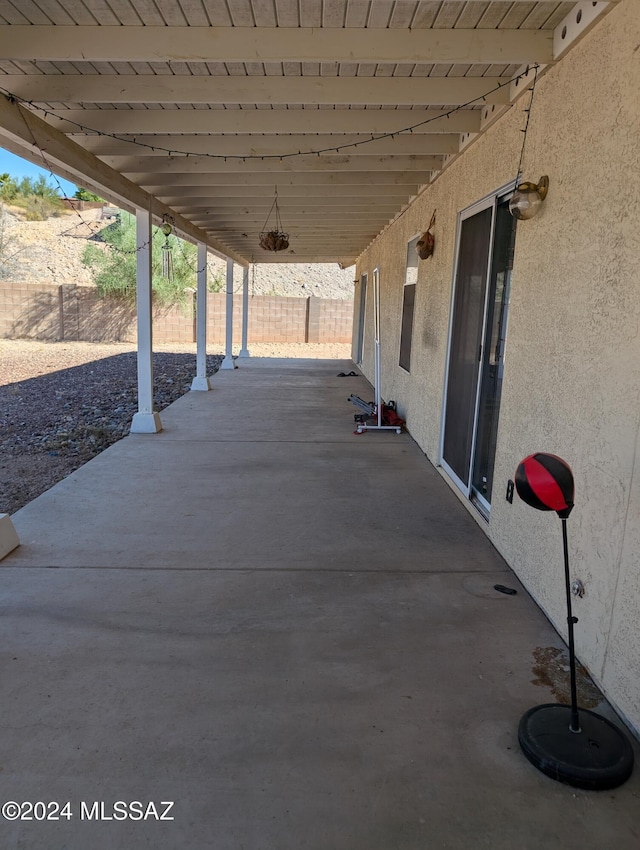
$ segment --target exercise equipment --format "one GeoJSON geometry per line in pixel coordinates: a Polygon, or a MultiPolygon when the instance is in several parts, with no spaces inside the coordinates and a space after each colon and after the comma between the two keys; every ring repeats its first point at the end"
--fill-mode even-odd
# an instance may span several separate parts
{"type": "Polygon", "coordinates": [[[574,481],[571,469],[565,461],[553,454],[537,453],[525,458],[518,466],[515,477],[515,487],[521,499],[530,506],[543,511],[555,511],[561,520],[564,562],[570,670],[571,705],[545,704],[531,708],[522,717],[519,726],[519,743],[524,754],[531,763],[547,776],[572,786],[592,790],[610,789],[622,784],[629,778],[633,770],[634,756],[630,742],[622,731],[607,719],[592,711],[578,708],[577,695],[574,626],[579,620],[572,614],[567,532],[567,519],[574,506],[574,481]]]}

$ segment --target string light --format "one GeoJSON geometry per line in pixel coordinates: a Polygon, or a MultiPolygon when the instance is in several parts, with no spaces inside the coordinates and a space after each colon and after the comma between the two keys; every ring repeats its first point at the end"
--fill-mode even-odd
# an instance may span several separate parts
{"type": "MultiPolygon", "coordinates": [[[[347,148],[357,148],[378,141],[409,133],[438,120],[449,119],[453,114],[477,104],[485,104],[490,96],[517,81],[527,77],[533,67],[537,71],[540,65],[536,64],[528,67],[521,74],[497,84],[487,92],[462,104],[406,127],[388,133],[371,135],[361,141],[305,152],[260,155],[218,154],[204,152],[197,154],[201,158],[222,159],[225,163],[228,159],[251,160],[265,160],[274,159],[281,160],[296,156],[311,156],[340,151],[347,148]]],[[[61,119],[87,133],[91,133],[101,137],[129,143],[139,147],[166,153],[170,157],[196,155],[193,152],[170,149],[137,140],[136,136],[132,139],[116,134],[99,131],[49,110],[43,114],[61,119]]],[[[0,92],[4,93],[11,102],[18,102],[38,112],[44,112],[31,101],[22,99],[0,86],[0,92]]]]}
{"type": "MultiPolygon", "coordinates": [[[[312,151],[266,155],[244,155],[201,153],[169,149],[139,141],[135,135],[131,140],[120,135],[96,130],[50,110],[37,107],[34,102],[19,97],[1,86],[0,90],[7,98],[9,102],[17,105],[21,116],[46,169],[54,181],[61,198],[65,197],[65,193],[57,176],[52,169],[26,118],[26,112],[32,111],[43,113],[45,117],[51,117],[63,120],[77,128],[97,136],[130,143],[138,147],[147,148],[154,152],[166,152],[170,158],[174,155],[197,156],[204,158],[221,159],[226,163],[228,159],[249,160],[263,160],[277,159],[281,162],[286,158],[297,156],[315,156],[319,159],[323,153],[339,152],[347,148],[358,148],[373,142],[395,137],[407,133],[411,134],[416,130],[438,120],[449,120],[452,115],[477,103],[486,103],[489,96],[514,82],[527,77],[532,69],[535,73],[531,95],[532,100],[539,67],[537,63],[527,67],[522,73],[501,83],[482,95],[457,106],[404,128],[384,134],[374,135],[357,142],[312,151]],[[19,107],[30,107],[25,111],[19,107]]],[[[105,243],[109,250],[125,255],[132,255],[147,248],[152,242],[155,235],[161,231],[155,227],[152,237],[134,250],[130,251],[105,243]]],[[[530,110],[531,103],[526,111],[527,117],[522,148],[518,170],[518,180],[520,177],[530,110]]],[[[78,207],[71,207],[82,224],[92,230],[91,224],[83,218],[78,207]]],[[[407,206],[394,220],[400,218],[408,210],[407,206]]],[[[189,265],[197,274],[206,269],[194,269],[189,265]]],[[[183,240],[179,239],[181,249],[183,240]]],[[[182,248],[183,259],[186,259],[182,248]]]]}
{"type": "MultiPolygon", "coordinates": [[[[531,109],[533,101],[537,79],[537,74],[538,66],[536,65],[535,67],[533,83],[532,82],[528,107],[524,111],[526,114],[525,126],[521,131],[523,134],[523,139],[518,166],[516,180],[516,185],[520,182],[522,174],[522,167],[530,119],[531,109]]],[[[527,74],[529,70],[527,67],[527,74]]]]}

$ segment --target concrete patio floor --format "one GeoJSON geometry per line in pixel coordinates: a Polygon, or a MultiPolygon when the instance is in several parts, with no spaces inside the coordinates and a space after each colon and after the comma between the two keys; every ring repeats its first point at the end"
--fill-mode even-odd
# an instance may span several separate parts
{"type": "Polygon", "coordinates": [[[59,821],[0,821],[0,847],[4,850],[428,850],[637,849],[640,844],[640,769],[621,789],[589,793],[562,785],[538,773],[519,752],[518,719],[530,706],[557,700],[549,687],[534,683],[539,655],[563,647],[559,638],[465,509],[407,434],[375,433],[354,436],[350,392],[370,399],[372,390],[362,378],[337,378],[354,367],[348,360],[242,360],[240,369],[215,374],[211,393],[189,393],[161,414],[164,430],[155,436],[127,436],[12,517],[23,545],[0,563],[1,644],[0,798],[15,801],[71,802],[59,821]],[[164,820],[89,820],[94,801],[102,801],[108,819],[117,800],[174,804],[164,820]],[[518,588],[514,597],[494,591],[497,582],[518,588]]]}

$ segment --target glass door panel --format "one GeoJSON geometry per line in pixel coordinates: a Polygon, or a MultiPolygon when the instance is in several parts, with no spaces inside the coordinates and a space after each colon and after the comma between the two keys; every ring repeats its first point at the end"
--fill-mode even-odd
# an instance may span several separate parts
{"type": "Polygon", "coordinates": [[[515,221],[508,209],[508,202],[504,201],[497,206],[490,278],[487,299],[486,321],[481,368],[481,381],[477,420],[472,481],[472,492],[488,509],[491,499],[498,424],[501,395],[510,279],[515,235],[515,221]]]}
{"type": "Polygon", "coordinates": [[[442,460],[461,484],[464,491],[468,495],[475,420],[485,301],[493,212],[493,205],[461,221],[453,310],[446,396],[442,460]]]}

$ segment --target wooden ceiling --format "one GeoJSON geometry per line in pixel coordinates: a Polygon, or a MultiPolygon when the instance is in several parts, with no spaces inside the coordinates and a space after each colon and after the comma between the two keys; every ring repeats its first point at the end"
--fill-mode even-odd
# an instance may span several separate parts
{"type": "Polygon", "coordinates": [[[128,208],[150,208],[156,218],[171,214],[180,233],[240,262],[338,262],[350,265],[388,223],[467,146],[513,104],[533,79],[535,65],[544,74],[614,3],[587,2],[360,0],[0,0],[0,142],[3,146],[128,208]],[[275,253],[260,249],[259,232],[274,225],[272,209],[276,188],[283,228],[289,233],[290,249],[275,253]]]}

